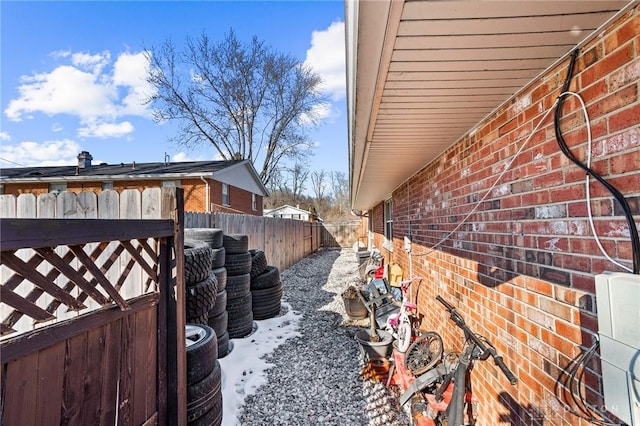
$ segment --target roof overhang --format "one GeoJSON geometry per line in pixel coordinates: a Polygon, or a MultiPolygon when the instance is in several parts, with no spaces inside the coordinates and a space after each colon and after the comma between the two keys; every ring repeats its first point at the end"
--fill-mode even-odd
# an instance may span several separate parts
{"type": "Polygon", "coordinates": [[[638,1],[482,1],[418,0],[366,1],[346,0],[347,89],[349,121],[349,169],[352,210],[365,210],[390,197],[395,189],[465,135],[495,110],[514,97],[545,71],[554,66],[576,48],[598,34],[604,26],[634,5],[638,1]]]}
{"type": "Polygon", "coordinates": [[[268,191],[262,182],[257,172],[252,164],[250,160],[244,160],[226,168],[216,171],[212,174],[212,178],[220,182],[230,184],[244,190],[267,197],[270,195],[268,191]]]}

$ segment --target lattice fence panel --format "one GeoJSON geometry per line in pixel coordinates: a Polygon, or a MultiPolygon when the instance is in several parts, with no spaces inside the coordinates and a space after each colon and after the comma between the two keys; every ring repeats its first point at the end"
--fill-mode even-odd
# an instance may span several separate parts
{"type": "Polygon", "coordinates": [[[116,305],[125,310],[130,309],[126,299],[158,290],[159,242],[154,238],[148,238],[29,249],[7,250],[2,252],[0,259],[1,294],[0,309],[0,339],[67,319],[106,306],[116,305]],[[135,279],[131,279],[132,270],[136,275],[135,279]]]}

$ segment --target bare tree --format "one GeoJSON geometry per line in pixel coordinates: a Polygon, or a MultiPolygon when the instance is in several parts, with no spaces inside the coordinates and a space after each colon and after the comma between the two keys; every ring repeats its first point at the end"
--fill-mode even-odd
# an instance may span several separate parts
{"type": "Polygon", "coordinates": [[[240,42],[231,29],[222,42],[212,43],[204,33],[198,39],[186,38],[184,50],[178,51],[169,39],[159,47],[148,50],[147,57],[151,65],[147,81],[153,85],[156,91],[148,100],[154,110],[154,119],[159,122],[176,119],[180,124],[179,134],[171,139],[190,148],[207,142],[213,145],[222,159],[249,159],[258,171],[263,182],[267,185],[283,160],[295,161],[310,154],[311,147],[306,131],[319,123],[316,107],[327,100],[320,90],[321,78],[291,55],[276,52],[255,37],[247,44],[240,42]]]}
{"type": "Polygon", "coordinates": [[[291,185],[290,186],[291,192],[293,196],[293,199],[297,201],[301,198],[303,193],[306,188],[305,185],[309,175],[309,169],[304,165],[300,163],[296,163],[289,171],[291,185]]]}
{"type": "Polygon", "coordinates": [[[349,198],[349,180],[344,172],[332,171],[330,174],[330,181],[331,189],[334,201],[334,205],[338,208],[338,213],[340,216],[346,214],[349,210],[350,201],[349,198]]]}
{"type": "Polygon", "coordinates": [[[312,189],[315,196],[316,200],[320,200],[324,199],[327,186],[326,180],[327,174],[325,170],[317,170],[312,172],[310,176],[312,185],[312,189]]]}

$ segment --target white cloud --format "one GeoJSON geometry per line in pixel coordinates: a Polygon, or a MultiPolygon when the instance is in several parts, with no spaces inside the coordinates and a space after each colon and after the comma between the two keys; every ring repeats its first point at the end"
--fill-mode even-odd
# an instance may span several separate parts
{"type": "Polygon", "coordinates": [[[60,51],[55,51],[50,53],[49,56],[53,57],[55,59],[67,58],[71,56],[72,52],[68,50],[58,50],[60,51]]]}
{"type": "Polygon", "coordinates": [[[11,139],[10,135],[6,132],[2,131],[4,132],[0,132],[0,141],[10,141],[11,139]]]}
{"type": "Polygon", "coordinates": [[[134,131],[134,127],[129,121],[125,121],[118,123],[104,123],[88,122],[86,126],[78,129],[78,135],[81,137],[116,138],[126,136],[134,131]]]}
{"type": "Polygon", "coordinates": [[[310,126],[316,123],[321,122],[332,114],[331,104],[326,103],[322,103],[314,106],[310,114],[302,114],[299,119],[299,122],[301,125],[310,126]]]}
{"type": "Polygon", "coordinates": [[[77,154],[82,150],[79,144],[72,140],[68,139],[46,141],[41,143],[28,141],[22,142],[16,145],[10,145],[2,144],[0,147],[0,164],[5,163],[12,164],[11,167],[15,167],[15,163],[25,166],[54,166],[75,164],[77,161],[77,154]]]}
{"type": "Polygon", "coordinates": [[[88,53],[81,52],[73,53],[71,55],[71,61],[73,65],[79,68],[91,71],[94,74],[100,74],[104,68],[110,61],[111,57],[110,52],[104,51],[100,54],[92,55],[88,53]]]}
{"type": "MultiPolygon", "coordinates": [[[[206,158],[205,156],[199,155],[192,157],[187,153],[183,152],[178,152],[172,156],[172,161],[175,162],[201,161],[212,161],[211,158],[206,158]]],[[[215,156],[218,158],[214,158],[213,161],[222,160],[219,156],[215,156]]]]}
{"type": "Polygon", "coordinates": [[[122,87],[126,87],[128,91],[127,95],[122,99],[121,115],[130,114],[151,117],[151,112],[144,103],[153,94],[155,89],[146,80],[149,70],[149,62],[142,51],[134,54],[128,53],[124,53],[119,56],[114,65],[113,82],[116,86],[122,87]]]}
{"type": "Polygon", "coordinates": [[[180,152],[174,155],[173,154],[172,160],[173,162],[177,162],[194,161],[190,158],[189,158],[188,154],[184,152],[180,152]]]}
{"type": "Polygon", "coordinates": [[[344,22],[335,21],[326,30],[320,31],[312,31],[311,47],[307,52],[307,56],[305,61],[305,65],[309,66],[318,74],[322,77],[324,90],[331,96],[334,101],[344,98],[346,94],[345,40],[344,29],[344,22]]]}
{"type": "Polygon", "coordinates": [[[58,67],[51,72],[22,77],[22,84],[18,89],[20,96],[16,99],[12,99],[5,110],[5,113],[10,120],[21,121],[24,114],[30,115],[35,112],[41,112],[48,115],[65,114],[74,115],[84,119],[107,115],[114,115],[115,109],[113,102],[117,96],[117,92],[113,86],[102,84],[98,80],[98,76],[68,65],[58,67]]]}
{"type": "Polygon", "coordinates": [[[56,51],[50,55],[56,58],[70,63],[57,66],[53,71],[22,76],[18,89],[19,97],[10,100],[4,112],[11,121],[20,121],[33,118],[36,113],[42,113],[50,116],[64,114],[79,118],[78,134],[83,137],[120,137],[133,132],[133,127],[129,121],[117,122],[120,118],[128,116],[141,116],[150,119],[151,113],[143,103],[152,93],[152,88],[146,81],[149,64],[143,52],[132,53],[126,52],[120,54],[111,67],[111,54],[107,51],[96,54],[81,52],[56,51]]]}

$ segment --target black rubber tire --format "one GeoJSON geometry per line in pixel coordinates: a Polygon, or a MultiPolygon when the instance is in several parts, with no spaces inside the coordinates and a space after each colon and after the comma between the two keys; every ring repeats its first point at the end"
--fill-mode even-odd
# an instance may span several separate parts
{"type": "Polygon", "coordinates": [[[212,372],[218,356],[217,345],[217,338],[214,330],[207,325],[195,324],[187,324],[185,329],[186,331],[186,337],[192,344],[186,347],[186,357],[187,385],[199,382],[212,372]]]}
{"type": "Polygon", "coordinates": [[[251,269],[250,274],[252,279],[257,276],[263,273],[266,269],[268,265],[265,254],[262,250],[250,250],[251,256],[251,269]]]}
{"type": "Polygon", "coordinates": [[[228,299],[234,299],[243,297],[247,295],[250,291],[250,285],[251,281],[249,273],[241,275],[229,275],[227,278],[227,284],[226,288],[228,299]]]}
{"type": "Polygon", "coordinates": [[[185,291],[186,295],[185,300],[186,317],[189,318],[198,317],[204,313],[208,313],[214,305],[215,303],[217,292],[217,277],[211,272],[206,279],[194,285],[188,286],[185,291]]]}
{"type": "Polygon", "coordinates": [[[214,367],[210,374],[200,381],[187,386],[187,421],[191,421],[201,417],[206,413],[214,408],[218,394],[221,394],[221,368],[220,364],[216,359],[214,367]]]}
{"type": "Polygon", "coordinates": [[[253,311],[254,320],[259,321],[277,317],[280,313],[281,309],[281,303],[279,302],[269,307],[263,307],[259,309],[253,311]]]}
{"type": "Polygon", "coordinates": [[[216,297],[216,301],[214,305],[208,313],[208,317],[214,317],[221,314],[222,312],[226,311],[228,299],[226,290],[221,290],[223,291],[218,291],[216,297]]]}
{"type": "Polygon", "coordinates": [[[219,248],[212,249],[212,269],[214,269],[219,268],[224,266],[226,259],[226,249],[223,247],[219,248]]]}
{"type": "Polygon", "coordinates": [[[252,311],[254,320],[262,320],[272,318],[278,315],[281,309],[281,302],[283,291],[282,285],[280,284],[272,288],[252,291],[252,311]]]}
{"type": "Polygon", "coordinates": [[[243,253],[231,254],[226,254],[224,267],[228,270],[227,271],[228,276],[240,275],[249,274],[251,270],[252,263],[251,259],[251,255],[248,251],[243,253]]]}
{"type": "Polygon", "coordinates": [[[226,268],[222,267],[218,267],[220,268],[214,268],[211,272],[216,276],[218,284],[218,288],[217,286],[218,291],[222,291],[222,290],[226,289],[227,276],[227,272],[226,268]]]}
{"type": "Polygon", "coordinates": [[[255,304],[256,300],[260,303],[268,303],[273,300],[279,299],[283,293],[283,287],[281,283],[277,283],[274,287],[264,289],[256,290],[251,291],[252,296],[252,300],[255,304]]]}
{"type": "Polygon", "coordinates": [[[252,333],[253,329],[253,314],[251,311],[246,315],[236,319],[232,322],[230,317],[230,320],[228,330],[228,334],[230,339],[239,338],[243,338],[247,336],[252,333]]]}
{"type": "Polygon", "coordinates": [[[242,297],[238,298],[228,298],[227,303],[226,309],[229,314],[229,320],[230,326],[235,319],[240,318],[245,316],[252,311],[252,295],[250,291],[248,294],[242,297]]]}
{"type": "Polygon", "coordinates": [[[252,278],[250,286],[251,290],[259,290],[264,289],[271,288],[277,285],[280,281],[280,273],[278,268],[274,266],[267,266],[266,270],[261,274],[253,278],[252,278]]]}
{"type": "Polygon", "coordinates": [[[227,254],[237,254],[241,253],[248,252],[248,236],[243,234],[223,234],[223,247],[225,247],[227,254]]]}
{"type": "Polygon", "coordinates": [[[227,330],[230,338],[242,338],[251,333],[253,325],[252,300],[251,292],[247,294],[247,295],[241,298],[229,299],[227,304],[228,320],[227,330]]]}
{"type": "Polygon", "coordinates": [[[214,397],[214,401],[213,408],[209,411],[198,418],[188,422],[187,423],[188,426],[221,426],[223,417],[223,398],[222,391],[214,397]]]}
{"type": "Polygon", "coordinates": [[[184,228],[184,238],[206,242],[212,249],[221,248],[223,245],[223,233],[222,229],[214,228],[184,228]]]}
{"type": "Polygon", "coordinates": [[[196,317],[187,317],[186,319],[186,323],[190,324],[194,324],[207,325],[208,323],[208,313],[204,313],[196,317]]]}
{"type": "Polygon", "coordinates": [[[186,285],[191,285],[197,283],[206,279],[212,268],[212,250],[206,243],[195,240],[184,240],[184,272],[186,285]]]}
{"type": "Polygon", "coordinates": [[[231,344],[229,340],[229,335],[227,331],[220,336],[218,336],[218,359],[223,358],[229,354],[231,346],[231,344]]]}
{"type": "Polygon", "coordinates": [[[208,325],[214,329],[218,338],[222,335],[227,332],[228,322],[228,312],[225,310],[220,314],[216,316],[209,316],[208,321],[208,325]]]}

